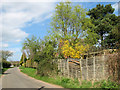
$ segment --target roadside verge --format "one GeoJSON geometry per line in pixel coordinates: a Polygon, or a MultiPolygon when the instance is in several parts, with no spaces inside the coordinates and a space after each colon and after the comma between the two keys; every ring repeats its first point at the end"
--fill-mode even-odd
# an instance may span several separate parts
{"type": "Polygon", "coordinates": [[[21,68],[20,70],[18,66],[18,71],[22,74],[33,80],[38,81],[36,82],[43,83],[45,85],[49,85],[51,89],[52,88],[63,88],[63,87],[53,84],[42,81],[34,78],[22,72],[21,73],[21,68]]]}

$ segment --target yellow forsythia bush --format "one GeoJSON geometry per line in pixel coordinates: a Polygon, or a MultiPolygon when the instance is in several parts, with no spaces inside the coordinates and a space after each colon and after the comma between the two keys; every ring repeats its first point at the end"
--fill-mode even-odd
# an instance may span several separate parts
{"type": "Polygon", "coordinates": [[[26,65],[24,64],[23,62],[22,66],[26,65]]]}
{"type": "MultiPolygon", "coordinates": [[[[84,54],[87,50],[88,52],[89,46],[90,45],[83,45],[78,42],[79,43],[73,44],[73,42],[71,46],[68,40],[65,41],[63,41],[64,45],[63,43],[61,50],[62,48],[62,52],[65,58],[71,57],[72,58],[80,58],[82,54],[84,54]]],[[[62,43],[62,40],[61,41],[62,43]]]]}

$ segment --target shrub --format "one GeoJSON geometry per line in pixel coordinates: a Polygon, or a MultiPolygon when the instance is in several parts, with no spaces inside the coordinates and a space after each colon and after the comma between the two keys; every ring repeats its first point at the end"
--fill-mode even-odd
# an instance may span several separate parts
{"type": "Polygon", "coordinates": [[[21,64],[17,64],[17,68],[19,65],[21,64]]]}
{"type": "Polygon", "coordinates": [[[120,58],[119,53],[113,53],[115,54],[110,54],[108,55],[109,57],[107,61],[108,67],[108,71],[110,76],[113,81],[120,81],[120,60],[119,62],[120,58]]]}
{"type": "Polygon", "coordinates": [[[104,80],[100,82],[100,87],[103,88],[110,88],[108,89],[115,88],[119,88],[119,85],[115,82],[113,82],[109,80],[107,81],[104,80]]]}
{"type": "Polygon", "coordinates": [[[61,83],[69,83],[70,81],[70,79],[68,78],[63,78],[61,81],[61,83]]]}
{"type": "Polygon", "coordinates": [[[3,68],[9,68],[11,65],[11,63],[5,60],[3,60],[2,63],[3,68]]]}

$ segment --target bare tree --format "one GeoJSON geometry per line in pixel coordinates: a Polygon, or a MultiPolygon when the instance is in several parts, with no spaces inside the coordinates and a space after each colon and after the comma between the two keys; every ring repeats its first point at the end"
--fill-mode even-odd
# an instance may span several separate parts
{"type": "Polygon", "coordinates": [[[3,50],[1,51],[0,52],[0,56],[2,60],[6,60],[13,55],[13,52],[9,51],[5,51],[3,50]]]}

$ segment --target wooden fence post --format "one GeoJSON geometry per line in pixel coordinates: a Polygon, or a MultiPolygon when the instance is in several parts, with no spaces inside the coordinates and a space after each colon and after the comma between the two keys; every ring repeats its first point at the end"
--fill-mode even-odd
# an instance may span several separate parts
{"type": "Polygon", "coordinates": [[[58,70],[60,70],[60,60],[58,58],[58,70]]]}
{"type": "Polygon", "coordinates": [[[69,77],[69,59],[67,59],[67,69],[68,79],[69,77]]]}
{"type": "Polygon", "coordinates": [[[73,73],[74,75],[73,71],[73,67],[72,69],[72,78],[74,78],[74,76],[73,73]]]}
{"type": "Polygon", "coordinates": [[[86,72],[87,70],[86,77],[87,81],[88,79],[88,56],[87,54],[86,63],[86,70],[87,68],[86,72]]]}
{"type": "Polygon", "coordinates": [[[61,59],[58,59],[58,70],[59,70],[58,74],[60,75],[61,73],[61,59]]]}
{"type": "Polygon", "coordinates": [[[102,69],[103,73],[103,78],[104,80],[105,76],[104,72],[105,74],[104,70],[104,66],[105,56],[105,52],[104,52],[102,60],[103,60],[103,71],[102,69]]]}
{"type": "Polygon", "coordinates": [[[70,72],[71,70],[70,74],[71,79],[72,77],[72,67],[70,67],[70,72]]]}
{"type": "Polygon", "coordinates": [[[61,75],[63,75],[63,60],[61,58],[61,75]]]}
{"type": "Polygon", "coordinates": [[[66,69],[65,65],[66,61],[64,59],[64,77],[65,75],[65,67],[66,69]]]}
{"type": "Polygon", "coordinates": [[[60,74],[62,78],[62,72],[63,74],[62,69],[62,59],[60,59],[60,74]]]}
{"type": "Polygon", "coordinates": [[[81,59],[82,59],[81,57],[79,63],[80,61],[80,83],[82,80],[82,66],[81,59]]]}
{"type": "Polygon", "coordinates": [[[94,53],[93,62],[93,79],[94,81],[96,76],[95,69],[95,58],[96,60],[95,55],[94,53]]]}
{"type": "Polygon", "coordinates": [[[77,74],[78,74],[76,69],[76,79],[77,77],[78,79],[78,75],[77,74]]]}

